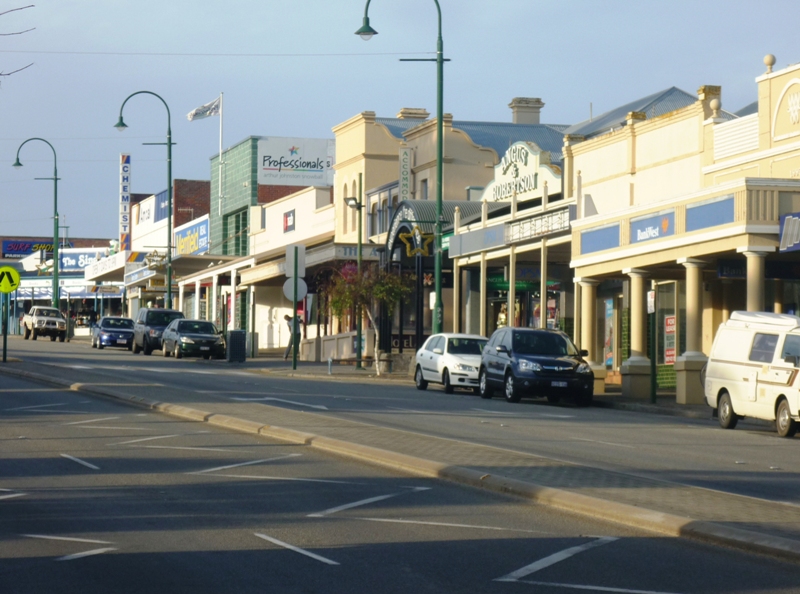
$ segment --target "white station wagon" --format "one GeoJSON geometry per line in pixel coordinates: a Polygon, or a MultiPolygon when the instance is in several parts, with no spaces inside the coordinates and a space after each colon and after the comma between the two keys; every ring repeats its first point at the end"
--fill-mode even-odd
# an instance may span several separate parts
{"type": "Polygon", "coordinates": [[[478,335],[446,333],[431,336],[416,353],[415,383],[418,390],[426,390],[429,382],[441,383],[446,393],[452,393],[455,388],[471,388],[475,393],[479,393],[478,374],[483,349],[489,339],[478,335]]]}
{"type": "Polygon", "coordinates": [[[798,429],[800,392],[800,317],[783,314],[737,311],[732,313],[729,320],[720,326],[714,341],[706,369],[704,387],[707,404],[716,410],[721,427],[732,430],[740,417],[751,417],[775,422],[778,434],[783,437],[792,437],[798,429]]]}

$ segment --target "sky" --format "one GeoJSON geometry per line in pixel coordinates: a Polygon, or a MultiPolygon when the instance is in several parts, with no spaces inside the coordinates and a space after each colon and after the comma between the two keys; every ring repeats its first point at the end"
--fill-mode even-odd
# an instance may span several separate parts
{"type": "MultiPolygon", "coordinates": [[[[166,140],[167,118],[165,106],[153,96],[139,95],[125,105],[126,132],[114,130],[122,103],[131,93],[144,90],[159,94],[171,109],[174,178],[210,180],[210,158],[219,151],[219,119],[187,120],[186,113],[224,93],[224,147],[228,147],[251,135],[333,139],[332,127],[366,110],[391,118],[403,107],[422,107],[435,114],[436,80],[435,63],[398,61],[402,58],[434,58],[437,32],[437,11],[431,0],[371,0],[370,25],[380,33],[367,43],[353,33],[362,25],[365,0],[230,0],[218,3],[183,0],[0,0],[0,13],[28,5],[33,7],[0,15],[0,34],[34,29],[21,35],[0,35],[0,71],[7,73],[32,63],[28,69],[0,78],[0,237],[53,236],[53,183],[33,178],[53,176],[53,152],[41,141],[28,142],[20,153],[21,168],[12,168],[18,147],[29,137],[43,137],[55,147],[58,165],[58,204],[63,237],[114,238],[118,233],[119,153],[132,154],[132,192],[152,194],[167,189],[166,147],[142,145],[166,140]]],[[[763,56],[774,53],[778,69],[800,61],[800,47],[796,43],[800,9],[798,0],[674,0],[670,2],[613,0],[440,0],[445,58],[444,110],[457,120],[511,122],[510,100],[515,97],[539,97],[545,102],[542,123],[573,124],[619,106],[674,85],[693,94],[702,85],[721,85],[723,110],[735,111],[757,99],[755,78],[764,73],[763,56]]]]}

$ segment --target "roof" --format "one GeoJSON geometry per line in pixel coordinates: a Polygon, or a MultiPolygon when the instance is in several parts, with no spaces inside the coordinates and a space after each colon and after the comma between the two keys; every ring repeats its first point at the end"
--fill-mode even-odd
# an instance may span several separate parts
{"type": "Polygon", "coordinates": [[[392,135],[401,140],[403,140],[403,133],[407,130],[422,123],[427,120],[416,118],[394,118],[376,117],[375,122],[386,127],[392,135]]]}
{"type": "Polygon", "coordinates": [[[744,107],[738,111],[734,112],[734,115],[738,117],[742,117],[753,114],[758,112],[758,99],[744,107]]]}
{"type": "Polygon", "coordinates": [[[618,107],[593,118],[568,127],[564,132],[565,135],[579,135],[588,138],[604,133],[616,128],[626,125],[627,115],[631,112],[644,112],[648,120],[689,106],[697,101],[697,97],[676,87],[671,87],[665,90],[647,96],[618,107]]]}
{"type": "MultiPolygon", "coordinates": [[[[416,225],[423,234],[433,234],[435,230],[436,210],[436,201],[418,200],[408,200],[400,203],[394,213],[389,227],[390,231],[387,236],[387,244],[391,250],[401,229],[412,230],[416,225]]],[[[455,207],[459,208],[462,216],[472,217],[476,214],[480,215],[482,202],[476,201],[442,201],[442,229],[454,225],[455,213],[455,207]]]]}

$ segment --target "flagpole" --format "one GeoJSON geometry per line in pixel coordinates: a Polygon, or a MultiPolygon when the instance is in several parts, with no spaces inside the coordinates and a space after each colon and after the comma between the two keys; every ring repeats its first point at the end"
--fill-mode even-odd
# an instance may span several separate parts
{"type": "Polygon", "coordinates": [[[218,163],[219,167],[218,176],[218,213],[221,217],[222,189],[223,161],[223,116],[224,112],[223,107],[223,97],[224,93],[220,92],[220,122],[219,145],[219,158],[218,163]]]}

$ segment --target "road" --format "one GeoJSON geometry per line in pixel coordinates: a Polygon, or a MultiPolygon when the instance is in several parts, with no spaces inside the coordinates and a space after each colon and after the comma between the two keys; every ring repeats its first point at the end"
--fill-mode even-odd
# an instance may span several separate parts
{"type": "Polygon", "coordinates": [[[292,445],[173,418],[103,399],[2,375],[0,418],[0,591],[13,594],[52,591],[64,593],[217,592],[529,592],[548,594],[573,590],[631,593],[753,592],[772,593],[798,592],[797,567],[768,558],[628,529],[442,481],[411,477],[292,445]]]}

